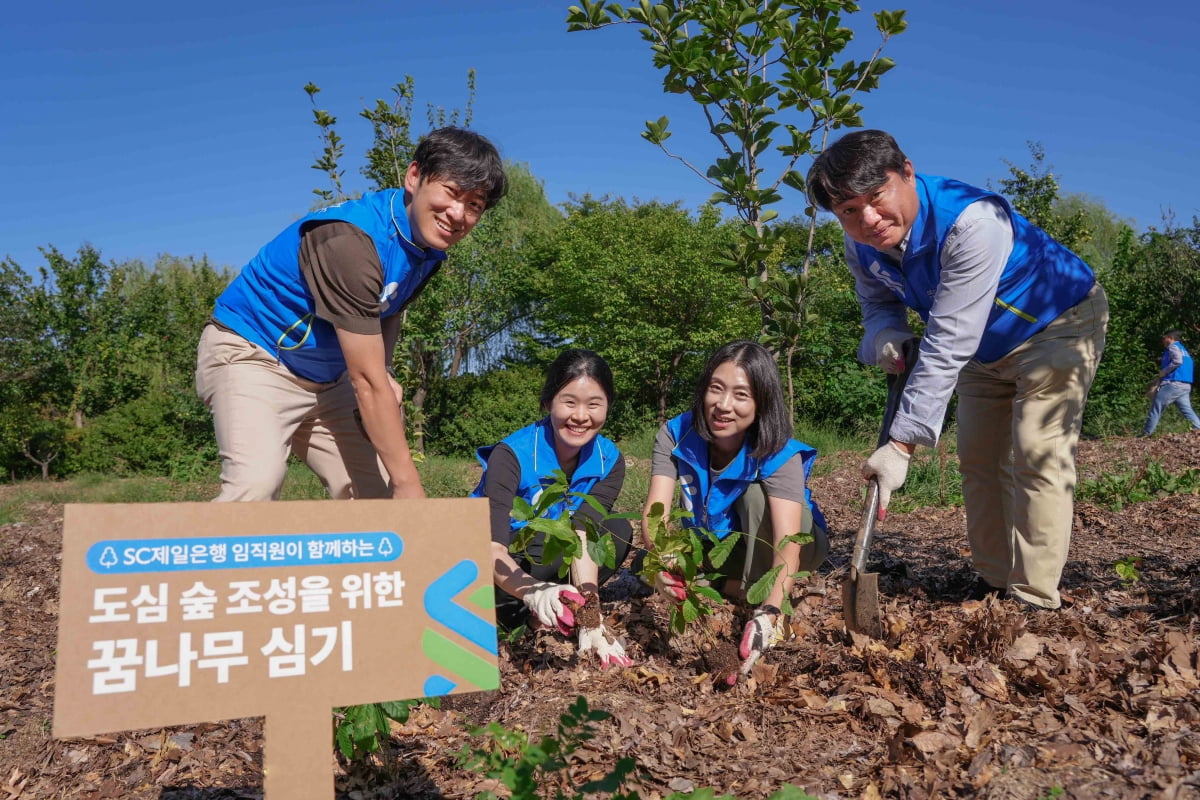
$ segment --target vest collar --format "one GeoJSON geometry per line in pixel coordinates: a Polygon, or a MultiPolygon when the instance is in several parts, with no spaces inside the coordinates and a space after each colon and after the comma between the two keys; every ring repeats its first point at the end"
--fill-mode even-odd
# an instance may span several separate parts
{"type": "MultiPolygon", "coordinates": [[[[708,474],[711,467],[709,455],[709,443],[700,436],[691,420],[691,412],[688,412],[688,418],[685,422],[684,433],[676,444],[673,454],[698,468],[708,474]]],[[[753,481],[758,473],[758,460],[749,455],[748,445],[744,441],[742,446],[729,464],[716,477],[716,482],[733,481],[753,481]]]]}
{"type": "Polygon", "coordinates": [[[919,255],[937,244],[936,222],[932,213],[931,188],[922,175],[913,173],[919,202],[919,209],[915,220],[907,236],[907,245],[902,256],[904,261],[919,257],[919,255]]]}
{"type": "Polygon", "coordinates": [[[401,189],[395,191],[390,200],[389,211],[393,225],[399,237],[399,241],[402,247],[410,257],[415,257],[418,262],[429,261],[441,261],[446,259],[447,255],[445,251],[429,248],[422,248],[412,240],[411,229],[411,223],[407,214],[407,207],[404,202],[405,190],[401,189]]]}
{"type": "MultiPolygon", "coordinates": [[[[547,416],[535,424],[535,430],[533,440],[533,464],[536,475],[548,474],[552,471],[562,469],[554,445],[554,435],[549,417],[547,416]]],[[[602,448],[598,444],[600,434],[598,433],[593,439],[581,448],[578,463],[574,472],[570,477],[569,483],[591,478],[601,479],[607,475],[609,470],[602,448]]]]}

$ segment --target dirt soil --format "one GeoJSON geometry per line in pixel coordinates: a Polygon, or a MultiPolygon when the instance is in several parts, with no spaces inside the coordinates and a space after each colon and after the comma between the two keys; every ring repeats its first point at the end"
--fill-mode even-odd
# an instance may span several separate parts
{"type": "MultiPolygon", "coordinates": [[[[712,637],[735,636],[741,621],[717,619],[711,628],[672,641],[665,636],[667,614],[657,598],[643,596],[629,576],[603,589],[604,610],[612,628],[624,635],[635,666],[601,672],[593,660],[580,661],[563,639],[541,632],[501,646],[501,690],[455,697],[440,709],[418,708],[404,725],[395,724],[382,752],[366,762],[335,764],[338,798],[468,798],[499,785],[455,765],[463,745],[480,745],[467,728],[492,722],[537,735],[548,732],[577,696],[613,715],[575,756],[565,791],[608,773],[622,756],[637,759],[637,778],[630,786],[646,799],[706,786],[742,798],[764,798],[789,782],[820,798],[973,798],[1011,800],[1054,798],[1200,798],[1200,495],[1180,495],[1149,500],[1118,510],[1079,502],[1060,611],[1031,611],[1009,599],[964,600],[971,579],[961,508],[927,508],[890,515],[880,528],[868,569],[879,572],[886,638],[870,640],[844,632],[840,597],[861,505],[856,456],[812,483],[831,524],[832,550],[828,564],[795,591],[794,638],[773,649],[731,690],[715,689],[702,652],[712,637]],[[1140,581],[1125,586],[1114,571],[1114,561],[1140,556],[1140,581]]],[[[37,507],[28,522],[0,527],[0,800],[44,798],[261,798],[262,720],[248,719],[59,741],[51,737],[62,508],[37,507]]],[[[1152,439],[1112,439],[1080,443],[1081,478],[1136,471],[1153,460],[1172,472],[1200,466],[1200,435],[1172,434],[1152,439]]]]}

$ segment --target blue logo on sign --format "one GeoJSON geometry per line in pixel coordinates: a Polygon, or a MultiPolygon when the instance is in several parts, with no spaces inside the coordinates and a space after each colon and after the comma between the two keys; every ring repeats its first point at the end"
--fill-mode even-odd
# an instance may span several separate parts
{"type": "MultiPolygon", "coordinates": [[[[429,586],[424,597],[425,611],[432,620],[494,656],[498,653],[496,626],[488,622],[466,606],[459,599],[479,576],[479,568],[473,561],[463,560],[453,567],[429,586]]],[[[468,650],[442,633],[430,627],[425,629],[422,636],[422,651],[449,675],[437,674],[428,676],[424,685],[425,696],[438,696],[447,694],[464,682],[484,691],[499,687],[499,672],[496,665],[468,650]]],[[[475,607],[494,608],[494,589],[490,581],[464,597],[475,607]]]]}
{"type": "Polygon", "coordinates": [[[388,562],[400,558],[404,543],[395,532],[360,532],[123,540],[96,541],[88,550],[85,563],[93,572],[106,575],[136,573],[249,568],[312,566],[339,564],[388,562]]]}

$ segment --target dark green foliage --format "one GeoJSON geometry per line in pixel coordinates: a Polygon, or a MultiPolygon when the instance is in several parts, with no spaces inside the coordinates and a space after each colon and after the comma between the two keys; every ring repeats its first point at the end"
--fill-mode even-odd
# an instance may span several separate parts
{"type": "MultiPolygon", "coordinates": [[[[620,759],[612,771],[600,779],[575,785],[567,771],[576,752],[600,733],[596,724],[612,718],[607,712],[590,709],[585,698],[580,696],[560,718],[555,735],[545,735],[536,741],[526,733],[510,730],[494,722],[485,727],[472,729],[471,734],[485,738],[483,745],[476,748],[465,747],[459,755],[460,766],[501,782],[509,790],[512,800],[537,800],[541,798],[573,798],[577,800],[604,792],[615,800],[637,798],[636,794],[620,794],[626,780],[635,772],[636,762],[630,758],[620,759]]],[[[481,792],[477,798],[493,800],[499,796],[491,792],[481,792]]]]}
{"type": "Polygon", "coordinates": [[[80,472],[101,472],[120,475],[145,474],[168,476],[192,470],[197,459],[212,461],[216,459],[216,447],[212,438],[210,417],[194,394],[160,392],[137,398],[112,409],[94,420],[86,428],[69,431],[70,448],[60,470],[65,474],[80,472]]]}
{"type": "Polygon", "coordinates": [[[655,203],[631,206],[624,201],[584,197],[570,205],[568,217],[549,244],[539,252],[536,267],[540,333],[553,346],[566,342],[598,352],[612,364],[618,399],[610,413],[609,428],[616,437],[645,424],[649,418],[660,422],[688,405],[695,378],[709,352],[730,340],[752,336],[758,327],[754,311],[735,301],[743,291],[736,276],[713,264],[712,254],[730,243],[736,232],[731,225],[722,224],[713,208],[705,208],[694,218],[678,206],[655,203]]]}
{"type": "Polygon", "coordinates": [[[64,474],[84,470],[170,474],[199,459],[215,456],[208,413],[199,403],[192,388],[196,346],[205,320],[230,277],[202,260],[161,257],[152,270],[137,262],[104,265],[97,250],[84,246],[73,260],[51,247],[43,250],[47,263],[39,269],[37,282],[10,260],[0,268],[1,321],[21,338],[0,338],[0,456],[9,475],[64,474]]]}
{"type": "Polygon", "coordinates": [[[386,737],[390,730],[390,720],[406,723],[413,708],[422,704],[436,708],[440,707],[440,698],[426,698],[411,700],[393,701],[349,706],[335,712],[335,742],[342,755],[348,760],[355,760],[380,749],[380,736],[386,737]]]}
{"type": "Polygon", "coordinates": [[[1105,354],[1089,398],[1085,428],[1100,433],[1125,432],[1142,427],[1150,403],[1144,394],[1148,382],[1156,375],[1163,347],[1162,336],[1168,329],[1182,329],[1185,345],[1194,353],[1200,344],[1200,220],[1194,219],[1190,228],[1168,226],[1161,231],[1152,228],[1138,238],[1128,227],[1121,234],[1112,267],[1097,276],[1109,295],[1111,317],[1105,354]]]}
{"type": "MultiPolygon", "coordinates": [[[[576,784],[569,771],[577,752],[600,733],[599,725],[613,716],[605,711],[591,709],[586,699],[580,695],[560,718],[554,735],[546,734],[536,739],[529,734],[507,728],[495,722],[470,732],[484,741],[477,747],[464,747],[458,758],[460,766],[500,782],[507,788],[509,800],[581,800],[585,798],[607,798],[611,800],[640,800],[641,795],[625,786],[638,775],[636,759],[628,757],[618,759],[612,769],[599,778],[576,784]]],[[[664,800],[737,800],[731,795],[717,796],[711,788],[700,788],[685,794],[677,792],[665,796],[664,800]]],[[[785,784],[767,800],[817,800],[813,796],[790,784],[785,784]]],[[[496,800],[500,795],[484,790],[476,796],[478,800],[496,800]]]]}
{"type": "Polygon", "coordinates": [[[480,375],[465,374],[445,381],[438,385],[428,403],[430,422],[427,431],[430,449],[439,454],[472,457],[476,448],[496,443],[513,432],[530,424],[543,416],[538,400],[543,380],[542,369],[526,365],[511,365],[480,375]]]}

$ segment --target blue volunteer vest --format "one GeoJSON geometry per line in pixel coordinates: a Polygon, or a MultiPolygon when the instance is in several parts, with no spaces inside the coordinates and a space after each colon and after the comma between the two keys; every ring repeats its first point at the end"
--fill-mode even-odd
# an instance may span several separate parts
{"type": "Polygon", "coordinates": [[[967,205],[987,197],[999,201],[1011,219],[1015,244],[1000,279],[994,303],[979,347],[974,357],[985,363],[997,360],[1046,327],[1064,311],[1079,303],[1096,282],[1091,268],[1080,258],[1016,212],[1003,197],[951,179],[917,174],[915,180],[920,206],[900,268],[895,267],[875,249],[855,242],[859,262],[871,275],[888,287],[901,301],[927,321],[940,278],[940,258],[947,234],[967,205]]]}
{"type": "Polygon", "coordinates": [[[757,459],[749,454],[749,445],[745,443],[729,465],[710,483],[708,444],[694,428],[690,410],[670,420],[666,424],[676,444],[672,452],[676,458],[681,486],[681,504],[684,510],[692,512],[693,517],[682,521],[685,527],[703,527],[722,539],[741,528],[734,505],[752,483],[768,478],[797,453],[801,453],[805,480],[804,495],[816,525],[826,529],[826,522],[817,504],[812,500],[807,481],[817,454],[815,449],[792,438],[776,453],[764,459],[757,459]]]}
{"type": "MultiPolygon", "coordinates": [[[[1183,361],[1177,368],[1163,378],[1164,381],[1176,381],[1180,382],[1193,383],[1194,367],[1194,363],[1192,358],[1182,343],[1177,341],[1174,345],[1179,347],[1183,356],[1183,361]]],[[[1169,352],[1169,348],[1164,352],[1159,370],[1166,368],[1170,364],[1169,352]]]]}
{"type": "Polygon", "coordinates": [[[310,222],[337,220],[353,223],[373,240],[383,268],[383,290],[379,298],[381,319],[398,313],[447,256],[443,251],[433,249],[425,250],[413,243],[402,190],[396,189],[374,193],[314,212],[297,221],[262,248],[217,300],[213,318],[249,341],[276,355],[279,361],[297,376],[322,383],[336,380],[347,368],[333,325],[315,317],[315,302],[299,268],[299,250],[302,226],[310,222]]]}
{"type": "MultiPolygon", "coordinates": [[[[547,417],[514,433],[502,440],[514,453],[518,459],[520,474],[517,495],[533,505],[544,487],[553,481],[552,472],[561,469],[554,447],[554,435],[547,417]]],[[[581,449],[578,464],[569,482],[569,492],[588,493],[601,480],[609,475],[622,456],[613,441],[598,435],[581,449]]],[[[489,458],[496,445],[477,448],[477,457],[483,468],[483,475],[470,497],[483,497],[489,458]]],[[[573,516],[585,502],[581,497],[567,497],[549,509],[547,516],[556,517],[567,511],[573,516]]],[[[525,526],[528,522],[511,520],[511,530],[515,531],[525,526]]]]}

